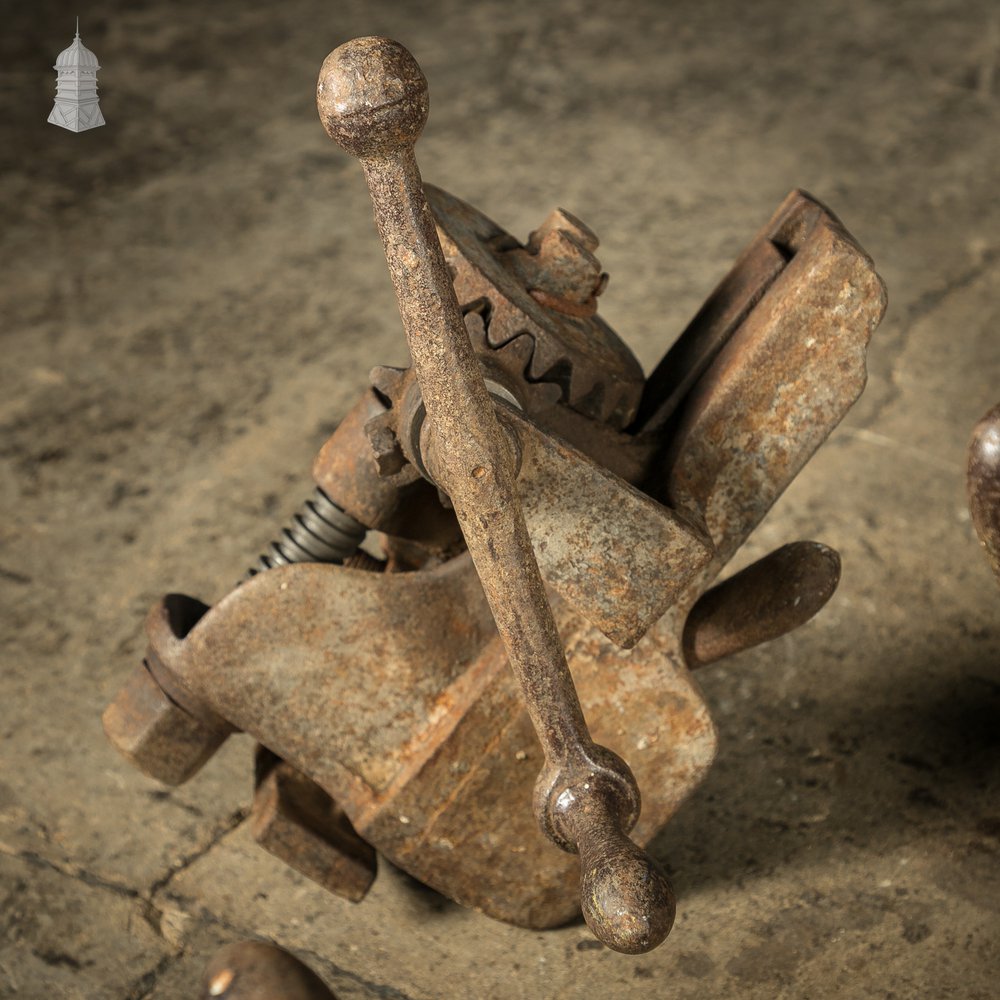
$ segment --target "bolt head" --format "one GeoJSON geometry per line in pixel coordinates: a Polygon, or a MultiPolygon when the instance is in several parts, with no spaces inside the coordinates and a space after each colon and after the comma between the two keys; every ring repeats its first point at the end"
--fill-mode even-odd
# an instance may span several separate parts
{"type": "Polygon", "coordinates": [[[129,761],[146,775],[169,785],[179,785],[194,775],[224,742],[227,734],[209,729],[168,698],[143,663],[137,667],[104,713],[102,721],[108,739],[129,761]]]}

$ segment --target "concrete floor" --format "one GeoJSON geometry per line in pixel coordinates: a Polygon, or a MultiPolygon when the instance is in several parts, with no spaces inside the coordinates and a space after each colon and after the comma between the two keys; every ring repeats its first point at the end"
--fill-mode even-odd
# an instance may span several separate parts
{"type": "Polygon", "coordinates": [[[397,3],[93,2],[82,11],[82,38],[99,54],[105,127],[77,136],[48,125],[55,55],[71,41],[74,10],[50,1],[7,6],[0,50],[3,362],[0,366],[0,642],[0,995],[6,997],[189,998],[206,959],[224,941],[270,937],[307,959],[343,997],[994,998],[1000,958],[1000,595],[970,529],[964,494],[964,451],[973,422],[1000,397],[1000,21],[994,0],[796,3],[785,0],[604,4],[593,0],[397,3]],[[788,189],[801,185],[829,203],[877,261],[891,304],[871,349],[867,393],[747,545],[741,563],[793,538],[816,537],[842,551],[844,580],[828,608],[802,631],[709,670],[700,678],[721,732],[721,754],[709,778],[656,843],[681,900],[673,936],[656,953],[631,959],[596,947],[583,925],[532,934],[457,908],[385,866],[370,897],[357,907],[329,896],[255,847],[243,822],[250,792],[250,742],[234,738],[191,784],[167,791],[130,769],[103,740],[98,716],[141,653],[144,610],[168,588],[217,599],[309,490],[309,461],[376,363],[401,363],[405,348],[358,167],[326,139],[312,105],[316,71],[327,51],[352,35],[389,33],[413,49],[431,82],[432,116],[418,151],[426,178],[469,200],[522,237],[557,203],[580,215],[603,237],[601,259],[613,278],[601,310],[649,368],[788,189]]]}

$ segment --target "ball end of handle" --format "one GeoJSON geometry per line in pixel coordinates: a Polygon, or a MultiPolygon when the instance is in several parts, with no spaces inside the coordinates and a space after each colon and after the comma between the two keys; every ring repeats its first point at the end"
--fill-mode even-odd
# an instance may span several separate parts
{"type": "Polygon", "coordinates": [[[386,154],[415,143],[425,124],[429,107],[427,81],[416,60],[404,46],[388,38],[372,36],[352,40],[332,50],[321,67],[317,87],[317,106],[320,118],[329,136],[348,152],[361,158],[386,154]]]}
{"type": "Polygon", "coordinates": [[[622,953],[637,954],[648,952],[662,943],[672,929],[676,908],[675,898],[667,877],[653,859],[624,835],[617,835],[589,849],[581,849],[581,903],[585,920],[596,937],[609,948],[622,953]]]}

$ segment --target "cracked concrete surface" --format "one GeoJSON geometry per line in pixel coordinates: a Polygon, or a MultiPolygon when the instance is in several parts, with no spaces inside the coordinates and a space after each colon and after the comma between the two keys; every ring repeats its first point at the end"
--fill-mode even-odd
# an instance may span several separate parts
{"type": "Polygon", "coordinates": [[[77,135],[49,126],[54,57],[71,39],[72,17],[51,0],[4,13],[0,194],[4,206],[0,410],[0,995],[6,997],[187,998],[212,950],[239,937],[271,937],[308,960],[343,997],[992,998],[1000,961],[999,592],[975,543],[964,503],[964,450],[974,420],[1000,397],[1000,17],[990,0],[807,4],[526,2],[195,4],[94,2],[82,15],[82,38],[99,55],[105,128],[77,135]],[[557,203],[579,215],[602,236],[601,260],[613,276],[601,310],[650,368],[756,228],[794,185],[827,201],[873,256],[889,287],[890,310],[872,345],[867,393],[738,557],[738,566],[793,538],[816,537],[842,551],[844,582],[826,610],[802,631],[706,671],[701,679],[722,736],[720,757],[708,780],[656,843],[681,900],[675,932],[659,952],[631,959],[601,950],[580,925],[535,935],[459,909],[385,865],[370,897],[357,907],[333,898],[254,847],[242,819],[251,791],[250,747],[234,738],[192,783],[169,791],[131,771],[103,741],[98,716],[141,652],[141,617],[159,592],[179,588],[211,601],[224,593],[309,490],[309,461],[376,363],[401,363],[405,348],[358,167],[325,138],[312,106],[315,75],[327,50],[355,34],[392,34],[413,49],[429,77],[433,111],[418,152],[426,178],[464,197],[522,237],[557,203]]]}

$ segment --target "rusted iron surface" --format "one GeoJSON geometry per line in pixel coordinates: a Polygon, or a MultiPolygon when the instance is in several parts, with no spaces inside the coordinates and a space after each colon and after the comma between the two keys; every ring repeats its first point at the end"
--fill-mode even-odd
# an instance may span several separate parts
{"type": "Polygon", "coordinates": [[[685,625],[683,643],[687,666],[694,669],[786,634],[809,620],[825,605],[836,589],[840,575],[840,558],[835,551],[817,542],[798,542],[783,546],[704,593],[691,609],[685,625]]]}
{"type": "Polygon", "coordinates": [[[687,517],[656,502],[561,441],[545,433],[514,412],[508,415],[520,441],[522,458],[518,489],[531,539],[545,580],[573,607],[621,647],[633,647],[672,604],[690,580],[711,558],[713,549],[705,531],[687,517]]]}
{"type": "Polygon", "coordinates": [[[970,443],[967,477],[970,510],[974,526],[994,573],[1000,582],[1000,403],[977,423],[970,443]]]}
{"type": "Polygon", "coordinates": [[[474,303],[484,299],[489,305],[485,332],[489,346],[497,351],[497,357],[528,382],[556,384],[568,408],[614,428],[626,427],[635,416],[643,386],[643,372],[631,352],[605,322],[594,314],[596,293],[603,290],[600,268],[592,254],[598,243],[593,233],[568,213],[556,209],[530,238],[526,247],[472,207],[438,188],[427,186],[427,198],[434,213],[445,258],[454,271],[454,285],[461,303],[474,303]],[[583,311],[572,310],[571,301],[582,301],[583,311]],[[515,354],[512,343],[525,353],[515,354]]]}
{"type": "Polygon", "coordinates": [[[779,227],[774,223],[783,216],[780,209],[770,225],[764,228],[744,250],[731,270],[713,292],[685,330],[664,356],[646,381],[635,429],[646,432],[662,430],[676,411],[681,402],[703,374],[709,365],[786,265],[789,256],[774,242],[779,227]]]}
{"type": "Polygon", "coordinates": [[[200,602],[180,595],[169,595],[152,608],[146,619],[145,628],[149,645],[143,662],[134,669],[128,681],[103,714],[102,723],[108,739],[131,763],[148,776],[169,785],[178,785],[192,777],[220,747],[234,727],[191,695],[170,669],[183,647],[183,639],[208,608],[200,602]]]}
{"type": "Polygon", "coordinates": [[[205,729],[197,720],[169,699],[143,663],[133,669],[128,681],[105,711],[102,719],[104,730],[108,738],[124,757],[146,775],[169,785],[181,784],[197,773],[221,745],[226,736],[205,729]]]}
{"type": "Polygon", "coordinates": [[[377,864],[374,849],[357,835],[343,811],[323,789],[301,772],[263,747],[258,747],[255,765],[255,789],[250,819],[253,838],[265,849],[328,890],[353,902],[359,901],[366,895],[376,876],[377,864]]]}
{"type": "MultiPolygon", "coordinates": [[[[690,577],[707,563],[713,551],[705,530],[690,518],[652,500],[602,463],[549,433],[547,426],[550,410],[526,406],[523,413],[517,387],[508,392],[490,380],[486,382],[494,401],[501,404],[497,413],[518,469],[517,490],[538,565],[546,582],[620,645],[632,647],[675,599],[690,577]]],[[[422,398],[412,371],[381,368],[372,372],[389,407],[367,424],[398,443],[402,454],[415,465],[425,466],[420,444],[424,413],[414,403],[422,398]]],[[[329,458],[331,449],[324,447],[322,468],[326,476],[338,468],[329,458]]],[[[641,463],[638,458],[632,471],[638,473],[641,463]]],[[[591,441],[591,451],[604,452],[591,441]]]]}
{"type": "MultiPolygon", "coordinates": [[[[191,690],[317,782],[338,802],[362,837],[416,877],[464,903],[514,923],[537,927],[561,925],[579,911],[578,859],[555,850],[539,833],[528,806],[542,757],[468,555],[435,570],[384,576],[329,565],[290,565],[259,574],[213,608],[186,641],[180,669],[191,690]]],[[[689,679],[675,639],[663,628],[630,651],[621,650],[558,599],[554,600],[558,625],[594,738],[629,756],[638,780],[657,790],[645,803],[635,835],[649,841],[703,777],[714,755],[717,738],[703,698],[689,679]]]]}
{"type": "Polygon", "coordinates": [[[204,971],[199,996],[201,1000],[336,1000],[336,996],[310,968],[290,953],[273,944],[247,941],[228,945],[215,954],[204,971]]]}
{"type": "Polygon", "coordinates": [[[278,567],[253,577],[217,604],[186,640],[180,671],[191,691],[235,725],[313,778],[347,809],[347,792],[358,809],[368,808],[398,780],[411,757],[420,750],[424,727],[443,716],[470,681],[465,674],[482,648],[497,633],[478,578],[467,555],[422,573],[377,574],[334,565],[302,564],[278,567]]]}
{"type": "MultiPolygon", "coordinates": [[[[864,385],[864,347],[884,308],[884,289],[869,260],[829,211],[801,191],[788,196],[645,384],[632,354],[593,313],[607,280],[593,256],[597,237],[568,213],[556,210],[523,245],[458,198],[422,186],[411,149],[427,115],[426,81],[409,53],[386,39],[366,39],[333,52],[321,72],[317,104],[326,129],[364,164],[413,359],[412,369],[374,368],[371,385],[316,458],[315,481],[340,509],[379,535],[386,562],[358,554],[367,568],[303,562],[261,572],[211,608],[173,594],[151,612],[146,700],[164,700],[214,739],[233,728],[245,730],[267,747],[253,820],[279,854],[320,882],[335,841],[315,815],[342,817],[348,830],[416,877],[464,904],[519,925],[543,929],[570,920],[582,906],[594,931],[618,951],[641,951],[661,941],[673,918],[673,894],[642,850],[707,773],[718,744],[713,722],[689,670],[796,628],[819,609],[835,588],[840,564],[831,549],[808,541],[784,547],[710,591],[712,580],[850,406],[864,385]],[[564,853],[543,837],[526,804],[534,797],[543,828],[564,853]]],[[[204,742],[164,770],[177,775],[212,751],[204,742]]],[[[120,732],[141,731],[124,692],[120,732]]]]}
{"type": "Polygon", "coordinates": [[[395,472],[380,471],[366,428],[371,422],[385,413],[385,406],[373,389],[367,389],[317,455],[313,467],[313,477],[318,486],[350,515],[370,529],[409,539],[435,552],[449,551],[462,539],[453,512],[442,507],[438,500],[436,489],[410,464],[403,465],[395,472]]]}
{"type": "MultiPolygon", "coordinates": [[[[538,834],[528,810],[517,806],[529,795],[542,756],[499,645],[483,653],[487,681],[456,725],[410,781],[370,819],[364,833],[401,866],[463,903],[513,923],[536,928],[562,925],[579,911],[577,860],[551,849],[538,834]]],[[[644,845],[658,832],[707,773],[717,746],[716,732],[701,693],[690,679],[669,622],[628,651],[620,649],[557,599],[554,604],[567,655],[594,739],[626,756],[646,797],[633,838],[644,845]]]]}

